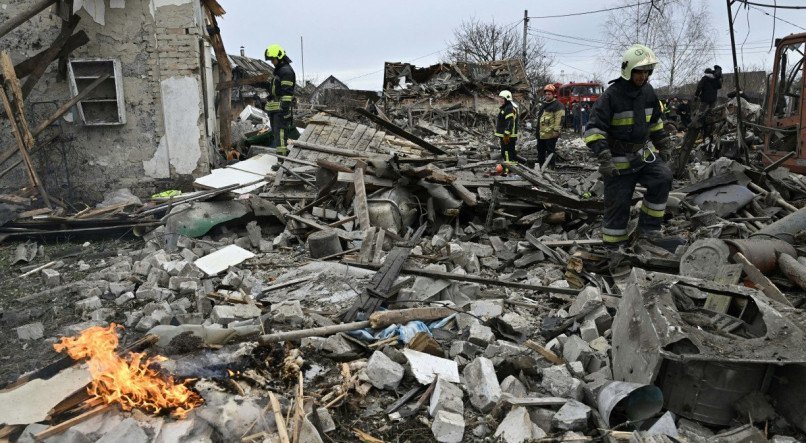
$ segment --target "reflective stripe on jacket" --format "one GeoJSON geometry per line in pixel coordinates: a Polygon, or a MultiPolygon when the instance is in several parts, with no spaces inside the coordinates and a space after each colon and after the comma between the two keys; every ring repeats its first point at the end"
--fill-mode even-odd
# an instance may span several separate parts
{"type": "Polygon", "coordinates": [[[274,76],[269,93],[269,99],[264,108],[268,113],[283,111],[283,112],[290,113],[292,103],[294,95],[295,83],[295,73],[293,69],[287,61],[283,60],[275,67],[274,76]]]}
{"type": "Polygon", "coordinates": [[[505,135],[511,138],[518,138],[518,133],[519,119],[516,107],[514,107],[511,101],[506,101],[500,108],[496,123],[495,136],[503,138],[505,135]]]}

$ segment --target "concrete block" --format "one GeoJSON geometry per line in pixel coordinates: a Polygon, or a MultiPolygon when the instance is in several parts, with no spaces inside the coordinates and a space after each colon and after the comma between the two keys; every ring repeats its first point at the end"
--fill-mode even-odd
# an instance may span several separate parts
{"type": "Polygon", "coordinates": [[[116,313],[115,309],[109,308],[99,308],[90,313],[90,319],[96,321],[106,321],[114,317],[116,313]]]}
{"type": "Polygon", "coordinates": [[[590,319],[588,320],[584,320],[579,329],[580,336],[582,340],[589,343],[599,337],[599,335],[595,320],[590,319]]]}
{"type": "Polygon", "coordinates": [[[412,349],[406,348],[402,352],[406,359],[412,374],[420,384],[429,384],[438,376],[439,378],[452,383],[460,383],[460,378],[457,363],[453,360],[443,358],[439,357],[412,349]]]}
{"type": "Polygon", "coordinates": [[[102,307],[102,303],[99,297],[95,296],[90,297],[80,300],[74,304],[77,309],[83,312],[89,312],[96,309],[102,307]]]}
{"type": "Polygon", "coordinates": [[[339,253],[343,251],[340,240],[336,230],[325,230],[316,232],[308,236],[307,243],[310,256],[315,259],[324,257],[339,253]]]}
{"type": "Polygon", "coordinates": [[[591,348],[588,343],[578,336],[572,334],[563,346],[563,358],[568,361],[579,361],[586,365],[594,352],[591,348]]]}
{"type": "Polygon", "coordinates": [[[134,282],[126,281],[116,282],[110,283],[109,290],[112,294],[116,297],[126,292],[130,292],[135,290],[135,286],[136,286],[134,282]]]}
{"type": "Polygon", "coordinates": [[[47,268],[40,271],[42,276],[43,282],[46,286],[53,287],[58,286],[61,282],[61,276],[59,272],[52,269],[47,268]]]}
{"type": "Polygon", "coordinates": [[[500,270],[504,264],[496,257],[485,257],[479,259],[480,265],[484,267],[489,268],[493,270],[500,270]]]}
{"type": "Polygon", "coordinates": [[[581,381],[573,377],[565,366],[561,365],[558,365],[547,368],[541,370],[542,376],[541,387],[554,396],[581,400],[584,396],[584,387],[581,381]]]}
{"type": "Polygon", "coordinates": [[[135,326],[134,329],[139,332],[146,332],[155,326],[159,325],[159,321],[149,315],[144,315],[146,316],[141,317],[135,326]]]}
{"type": "Polygon", "coordinates": [[[553,416],[553,424],[556,429],[564,431],[586,431],[588,428],[588,422],[591,412],[591,408],[581,402],[574,400],[570,400],[553,416]]]}
{"type": "Polygon", "coordinates": [[[151,262],[144,260],[140,260],[142,261],[137,261],[133,263],[132,270],[134,274],[142,276],[147,276],[151,270],[152,266],[151,262]]]}
{"type": "Polygon", "coordinates": [[[192,280],[193,281],[188,281],[180,283],[179,288],[179,295],[194,295],[198,292],[199,288],[199,282],[192,280]]]}
{"type": "Polygon", "coordinates": [[[514,397],[518,398],[527,397],[527,389],[525,385],[513,375],[509,375],[508,377],[504,379],[501,383],[501,389],[503,393],[507,393],[514,397]]]}
{"type": "Polygon", "coordinates": [[[222,286],[236,289],[240,287],[242,283],[242,279],[238,272],[230,270],[224,277],[221,281],[222,286]]]}
{"type": "Polygon", "coordinates": [[[494,255],[494,250],[492,246],[471,242],[462,242],[461,247],[466,251],[473,254],[477,257],[481,259],[482,258],[490,257],[494,255]]]}
{"type": "Polygon", "coordinates": [[[460,387],[454,384],[438,378],[434,390],[431,396],[428,411],[430,416],[434,417],[438,412],[443,410],[463,415],[464,412],[463,399],[464,394],[460,387]]]}
{"type": "Polygon", "coordinates": [[[250,221],[246,226],[246,228],[251,245],[254,248],[259,248],[262,237],[261,227],[257,223],[257,221],[250,221]]]}
{"type": "Polygon", "coordinates": [[[491,410],[500,398],[502,393],[492,361],[484,357],[478,357],[466,366],[463,372],[465,385],[465,389],[468,390],[471,403],[475,408],[482,412],[487,412],[491,410]]]}
{"type": "Polygon", "coordinates": [[[445,443],[458,443],[462,441],[465,427],[465,422],[462,415],[443,410],[437,413],[431,427],[434,437],[438,442],[445,443]]]}
{"type": "Polygon", "coordinates": [[[568,363],[567,365],[570,372],[574,377],[581,378],[585,376],[585,368],[582,363],[577,361],[573,361],[568,363]]]}
{"type": "Polygon", "coordinates": [[[537,426],[544,431],[548,433],[552,431],[553,427],[552,421],[554,416],[556,412],[553,410],[545,408],[529,408],[529,413],[531,421],[537,426]]]}
{"type": "Polygon", "coordinates": [[[530,252],[525,254],[516,260],[514,262],[515,267],[520,268],[526,267],[533,264],[544,260],[545,256],[542,252],[538,251],[534,252],[530,252]]]}
{"type": "Polygon", "coordinates": [[[261,310],[257,306],[249,304],[239,304],[237,305],[218,305],[214,306],[210,315],[210,320],[216,323],[224,325],[234,321],[252,319],[261,316],[261,310]]]}
{"type": "Polygon", "coordinates": [[[200,280],[191,277],[179,276],[171,276],[168,281],[168,286],[167,284],[168,289],[175,291],[180,291],[180,284],[191,281],[195,281],[200,283],[200,280]]]}
{"type": "Polygon", "coordinates": [[[452,342],[451,347],[449,351],[449,355],[452,359],[460,355],[470,358],[474,357],[482,352],[482,348],[467,341],[458,340],[452,342]]]}
{"type": "Polygon", "coordinates": [[[16,329],[17,335],[20,340],[36,340],[42,338],[44,335],[44,325],[40,322],[36,322],[17,327],[16,329]]]}
{"type": "Polygon", "coordinates": [[[470,304],[470,313],[477,317],[484,318],[500,317],[503,313],[504,309],[504,300],[500,299],[494,300],[481,300],[475,301],[470,304]]]}
{"type": "Polygon", "coordinates": [[[485,326],[480,323],[474,323],[470,328],[468,340],[472,343],[481,346],[485,346],[485,347],[495,340],[495,335],[490,327],[485,326]]]}
{"type": "Polygon", "coordinates": [[[275,321],[299,325],[303,323],[305,315],[298,300],[291,301],[285,301],[271,305],[271,313],[275,321]]]}
{"type": "Polygon", "coordinates": [[[367,364],[366,370],[366,374],[371,384],[378,389],[388,389],[392,390],[396,389],[402,379],[404,374],[404,370],[403,366],[393,361],[381,351],[375,351],[370,358],[367,364]]]}
{"type": "Polygon", "coordinates": [[[117,306],[121,306],[134,299],[135,297],[134,293],[132,292],[126,292],[117,297],[114,302],[117,306]]]}
{"type": "Polygon", "coordinates": [[[525,407],[518,406],[513,408],[500,423],[494,435],[498,439],[506,443],[522,443],[534,439],[546,437],[546,433],[532,423],[528,411],[525,407]]]}
{"type": "Polygon", "coordinates": [[[514,331],[527,335],[534,329],[535,319],[529,319],[515,312],[506,312],[500,319],[506,324],[510,326],[514,331]]]}
{"type": "Polygon", "coordinates": [[[589,342],[590,347],[597,353],[606,354],[611,348],[610,344],[606,338],[600,336],[589,342]]]}
{"type": "Polygon", "coordinates": [[[589,309],[594,309],[603,305],[603,301],[599,290],[596,287],[588,286],[579,293],[569,309],[569,314],[572,316],[576,315],[589,309]]]}

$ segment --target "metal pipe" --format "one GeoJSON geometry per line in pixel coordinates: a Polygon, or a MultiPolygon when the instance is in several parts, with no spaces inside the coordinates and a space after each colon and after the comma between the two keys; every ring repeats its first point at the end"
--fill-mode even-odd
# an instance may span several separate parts
{"type": "Polygon", "coordinates": [[[56,0],[41,0],[33,5],[27,10],[12,18],[0,25],[0,38],[1,38],[14,29],[23,23],[41,12],[51,5],[56,3],[56,0]]]}
{"type": "Polygon", "coordinates": [[[777,221],[766,226],[753,235],[764,235],[777,238],[794,245],[796,235],[800,232],[806,229],[806,208],[803,208],[777,221]]]}

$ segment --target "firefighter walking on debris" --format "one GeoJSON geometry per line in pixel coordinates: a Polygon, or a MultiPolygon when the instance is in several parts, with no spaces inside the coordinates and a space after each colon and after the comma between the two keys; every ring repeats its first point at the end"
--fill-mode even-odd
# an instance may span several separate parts
{"type": "Polygon", "coordinates": [[[636,44],[630,47],[624,54],[621,66],[621,76],[612,83],[593,106],[590,122],[583,138],[599,161],[599,170],[604,183],[604,214],[602,237],[606,246],[617,247],[628,240],[628,228],[632,196],[637,184],[642,184],[647,190],[642,202],[638,223],[639,235],[654,243],[663,241],[660,231],[672,182],[672,173],[667,163],[671,156],[673,144],[664,128],[660,103],[648,79],[658,62],[652,50],[645,46],[636,44]]]}
{"type": "Polygon", "coordinates": [[[561,132],[563,119],[565,115],[565,108],[556,98],[556,89],[554,85],[550,84],[544,87],[544,102],[537,115],[538,126],[537,133],[538,164],[542,167],[548,157],[551,156],[548,167],[554,168],[556,161],[555,147],[561,132]]]}
{"type": "Polygon", "coordinates": [[[502,161],[502,169],[504,174],[508,174],[509,170],[508,166],[512,164],[517,164],[516,145],[518,134],[519,118],[517,108],[513,102],[512,94],[509,90],[504,90],[499,93],[499,100],[501,104],[497,118],[495,133],[494,135],[500,139],[500,145],[502,161]]]}
{"type": "MultiPolygon", "coordinates": [[[[264,108],[270,118],[270,122],[273,135],[270,147],[275,148],[277,155],[288,156],[287,142],[289,133],[293,127],[293,114],[292,107],[295,85],[295,72],[290,65],[291,61],[281,46],[272,43],[265,51],[265,59],[270,60],[274,67],[274,77],[271,83],[268,100],[264,108]]],[[[282,159],[278,160],[282,164],[282,159]]]]}

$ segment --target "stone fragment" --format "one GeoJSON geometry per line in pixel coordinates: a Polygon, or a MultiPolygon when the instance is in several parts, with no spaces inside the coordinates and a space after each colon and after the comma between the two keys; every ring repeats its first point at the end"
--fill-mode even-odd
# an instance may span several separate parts
{"type": "Polygon", "coordinates": [[[470,313],[475,316],[483,319],[488,318],[498,317],[503,314],[504,306],[504,301],[500,299],[495,300],[479,300],[475,301],[470,304],[470,313]]]}
{"type": "Polygon", "coordinates": [[[581,378],[585,376],[585,370],[584,365],[580,362],[574,361],[567,364],[568,368],[573,376],[576,377],[581,378]]]}
{"type": "Polygon", "coordinates": [[[371,384],[378,389],[388,389],[392,390],[396,389],[402,379],[404,374],[404,370],[403,366],[393,361],[381,351],[375,351],[370,358],[367,364],[366,370],[366,374],[371,384]]]}
{"type": "MultiPolygon", "coordinates": [[[[327,433],[331,432],[337,429],[336,425],[332,417],[327,408],[320,407],[315,410],[316,415],[317,414],[319,422],[321,426],[322,432],[327,433]]],[[[313,412],[308,415],[310,420],[311,415],[313,412]]]]}
{"type": "Polygon", "coordinates": [[[545,408],[529,408],[529,412],[531,420],[534,424],[544,431],[548,433],[552,431],[553,427],[552,420],[556,412],[553,410],[545,408]]]}
{"type": "Polygon", "coordinates": [[[697,441],[704,441],[714,436],[714,432],[708,428],[692,420],[684,418],[680,418],[677,423],[679,436],[686,440],[694,442],[697,441]]]}
{"type": "Polygon", "coordinates": [[[591,408],[581,402],[574,400],[569,400],[566,404],[562,406],[558,412],[554,415],[553,420],[554,427],[560,430],[567,431],[583,431],[587,430],[589,417],[591,412],[591,408]]]}
{"type": "Polygon", "coordinates": [[[83,312],[89,312],[96,309],[102,307],[102,303],[99,297],[95,296],[86,298],[75,303],[76,308],[83,312]]]}
{"type": "Polygon", "coordinates": [[[578,361],[587,366],[588,363],[591,357],[594,352],[587,342],[578,336],[572,334],[563,346],[563,358],[568,361],[578,361]]]}
{"type": "Polygon", "coordinates": [[[461,442],[464,434],[465,423],[463,415],[443,410],[438,412],[434,418],[431,428],[435,439],[439,442],[444,443],[457,443],[461,442]]]}
{"type": "Polygon", "coordinates": [[[271,305],[271,313],[275,321],[297,325],[301,325],[304,321],[305,315],[301,307],[299,300],[295,300],[291,301],[285,301],[271,305]]]}
{"type": "Polygon", "coordinates": [[[603,301],[599,290],[593,286],[587,286],[579,293],[569,309],[569,314],[573,316],[583,312],[597,308],[603,305],[603,301]]]}
{"type": "Polygon", "coordinates": [[[180,283],[179,288],[179,295],[189,295],[196,294],[199,288],[199,283],[196,281],[188,281],[180,283]]]}
{"type": "Polygon", "coordinates": [[[599,335],[595,320],[590,319],[588,320],[584,320],[579,329],[580,336],[582,340],[589,343],[599,337],[599,335]]]}
{"type": "Polygon", "coordinates": [[[525,267],[541,261],[545,259],[545,256],[542,252],[539,251],[535,252],[530,252],[525,254],[516,260],[514,261],[514,265],[519,268],[525,267]]]}
{"type": "Polygon", "coordinates": [[[573,377],[564,365],[558,365],[547,368],[541,370],[542,376],[541,387],[549,392],[553,396],[568,398],[572,398],[576,400],[581,400],[584,395],[583,383],[579,380],[573,377]]]}
{"type": "Polygon", "coordinates": [[[516,398],[527,397],[527,390],[525,385],[513,375],[509,375],[508,377],[504,379],[501,383],[501,389],[503,393],[507,393],[516,398]]]}
{"type": "Polygon", "coordinates": [[[590,342],[589,345],[594,351],[603,354],[605,354],[609,351],[611,347],[609,343],[606,338],[600,336],[590,342]]]}
{"type": "Polygon", "coordinates": [[[491,328],[483,325],[477,322],[471,325],[468,340],[472,343],[481,346],[485,346],[485,347],[495,340],[495,336],[491,328]]]}
{"type": "Polygon", "coordinates": [[[436,376],[446,381],[459,384],[460,380],[457,363],[455,361],[435,356],[422,352],[407,348],[402,351],[407,360],[412,373],[419,383],[424,384],[430,384],[436,376]]]}
{"type": "Polygon", "coordinates": [[[136,324],[134,329],[139,332],[146,332],[155,326],[159,324],[159,321],[153,317],[149,315],[142,317],[136,324]]]}
{"type": "Polygon", "coordinates": [[[210,315],[211,321],[224,325],[228,324],[234,321],[252,319],[260,316],[261,312],[260,308],[252,304],[238,304],[236,305],[218,305],[214,306],[210,315]]]}
{"type": "Polygon", "coordinates": [[[53,287],[58,286],[61,282],[61,276],[59,272],[53,269],[46,268],[41,270],[43,282],[46,286],[53,287]]]}
{"type": "Polygon", "coordinates": [[[36,322],[17,327],[16,329],[17,335],[20,340],[36,340],[42,338],[44,335],[44,325],[40,322],[36,322]]]}
{"type": "Polygon", "coordinates": [[[257,221],[252,221],[246,224],[246,228],[251,245],[254,248],[259,248],[262,237],[261,227],[257,223],[257,221]]]}
{"type": "Polygon", "coordinates": [[[116,297],[126,292],[130,292],[135,290],[135,283],[133,282],[127,281],[123,281],[110,283],[109,290],[112,294],[116,297]]]}
{"type": "Polygon", "coordinates": [[[482,352],[482,348],[478,346],[467,341],[460,340],[456,340],[451,343],[451,347],[449,351],[449,355],[452,359],[460,355],[470,358],[472,358],[482,352]]]}
{"type": "Polygon", "coordinates": [[[327,230],[319,231],[308,236],[307,245],[308,243],[308,251],[311,257],[315,259],[325,257],[342,252],[341,242],[335,229],[331,229],[327,230]]]}
{"type": "Polygon", "coordinates": [[[466,390],[468,390],[471,403],[475,408],[482,412],[486,412],[490,411],[500,398],[502,393],[493,364],[490,360],[484,357],[478,357],[465,367],[463,372],[466,390]]]}
{"type": "Polygon", "coordinates": [[[97,321],[105,321],[110,319],[115,316],[116,312],[113,308],[100,308],[93,311],[90,315],[90,319],[97,321]]]}
{"type": "Polygon", "coordinates": [[[462,415],[464,413],[463,400],[463,391],[456,385],[438,378],[435,387],[430,399],[428,411],[430,416],[435,416],[440,411],[444,410],[462,415]]]}
{"type": "Polygon", "coordinates": [[[528,412],[525,407],[518,406],[513,408],[499,425],[495,432],[494,436],[506,443],[521,443],[536,438],[542,438],[546,436],[546,433],[532,423],[528,412]],[[537,430],[537,436],[532,432],[537,430]]]}
{"type": "Polygon", "coordinates": [[[534,320],[530,320],[523,316],[515,312],[506,312],[500,319],[509,326],[516,332],[528,335],[534,327],[534,320]]]}
{"type": "Polygon", "coordinates": [[[240,287],[242,283],[242,278],[239,273],[234,271],[230,270],[224,277],[221,282],[222,286],[231,288],[236,289],[240,287]]]}

